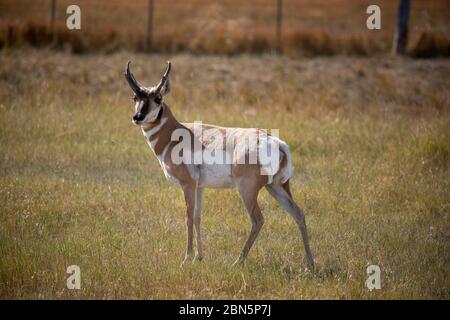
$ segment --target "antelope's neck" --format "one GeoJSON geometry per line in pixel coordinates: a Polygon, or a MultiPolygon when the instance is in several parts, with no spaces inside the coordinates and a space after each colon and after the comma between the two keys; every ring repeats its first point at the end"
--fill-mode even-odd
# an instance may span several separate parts
{"type": "Polygon", "coordinates": [[[154,152],[157,157],[161,156],[165,148],[170,144],[171,140],[172,132],[178,128],[182,126],[174,117],[169,108],[166,104],[163,103],[161,113],[156,121],[149,123],[145,124],[141,127],[144,135],[149,145],[154,152]]]}

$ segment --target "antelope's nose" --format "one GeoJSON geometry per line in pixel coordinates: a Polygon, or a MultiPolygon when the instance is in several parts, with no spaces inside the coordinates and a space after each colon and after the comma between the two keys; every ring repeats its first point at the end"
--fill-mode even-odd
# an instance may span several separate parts
{"type": "Polygon", "coordinates": [[[140,114],[137,114],[132,117],[132,121],[135,123],[143,120],[144,117],[140,114]]]}

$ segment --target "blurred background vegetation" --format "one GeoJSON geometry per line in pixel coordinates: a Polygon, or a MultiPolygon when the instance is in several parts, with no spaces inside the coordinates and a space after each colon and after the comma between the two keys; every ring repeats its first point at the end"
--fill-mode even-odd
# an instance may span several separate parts
{"type": "MultiPolygon", "coordinates": [[[[204,0],[186,0],[182,1],[168,0],[138,0],[134,1],[116,0],[79,0],[75,3],[81,7],[82,22],[81,31],[71,31],[66,28],[66,8],[74,1],[66,0],[56,0],[54,27],[51,22],[52,0],[24,0],[10,1],[0,0],[0,46],[9,48],[25,46],[42,47],[49,46],[77,53],[92,51],[110,52],[122,49],[168,53],[183,52],[220,54],[255,53],[272,52],[278,47],[277,32],[278,0],[241,1],[237,0],[212,1],[204,0]],[[153,1],[152,34],[148,34],[149,6],[153,1]],[[149,36],[152,42],[148,46],[149,36]]],[[[398,1],[387,0],[375,1],[381,8],[382,29],[374,31],[366,29],[366,8],[374,2],[370,0],[283,0],[282,6],[280,51],[288,55],[329,55],[338,54],[369,55],[390,50],[395,27],[398,1]]],[[[450,3],[446,0],[413,0],[411,6],[409,53],[415,56],[426,57],[441,55],[448,56],[450,51],[450,38],[448,34],[450,26],[450,3]]]]}

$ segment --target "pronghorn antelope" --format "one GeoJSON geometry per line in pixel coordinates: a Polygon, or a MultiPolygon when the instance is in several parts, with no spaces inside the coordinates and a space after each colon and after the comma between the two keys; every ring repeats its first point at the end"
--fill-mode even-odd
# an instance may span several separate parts
{"type": "MultiPolygon", "coordinates": [[[[258,159],[256,162],[242,161],[242,152],[238,150],[239,140],[245,139],[247,135],[257,134],[262,136],[266,133],[262,129],[229,128],[200,124],[201,134],[196,131],[196,123],[181,123],[176,120],[168,105],[164,103],[164,99],[170,90],[169,74],[171,69],[170,61],[161,80],[157,86],[148,88],[141,85],[130,72],[130,61],[126,64],[125,77],[134,93],[135,111],[132,121],[135,125],[140,126],[148,144],[158,159],[167,179],[179,184],[183,191],[187,209],[186,215],[187,235],[187,244],[185,261],[203,258],[200,225],[204,188],[236,188],[250,217],[252,223],[250,234],[239,257],[234,264],[242,263],[247,256],[264,223],[264,219],[257,201],[259,191],[265,187],[269,192],[294,219],[300,230],[303,241],[309,267],[314,269],[314,260],[310,249],[305,220],[305,216],[302,210],[295,202],[290,191],[289,182],[292,172],[291,155],[287,144],[274,136],[266,134],[267,140],[276,143],[276,170],[268,174],[262,174],[263,164],[258,159]],[[208,150],[225,155],[228,160],[223,163],[211,163],[191,161],[196,152],[193,147],[200,146],[200,150],[208,150]],[[180,132],[187,132],[188,150],[184,149],[179,153],[181,141],[173,138],[180,132]],[[197,254],[194,258],[193,247],[194,226],[196,234],[197,254]],[[174,155],[181,154],[183,161],[175,161],[174,155]]],[[[248,161],[257,148],[249,143],[244,150],[243,159],[248,161]]]]}

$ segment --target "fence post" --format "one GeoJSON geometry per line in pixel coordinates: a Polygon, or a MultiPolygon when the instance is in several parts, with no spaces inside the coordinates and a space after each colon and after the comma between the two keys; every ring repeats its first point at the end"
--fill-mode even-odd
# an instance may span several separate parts
{"type": "Polygon", "coordinates": [[[276,43],[278,53],[282,53],[282,18],[283,20],[282,9],[283,4],[282,0],[277,0],[277,14],[276,33],[276,37],[277,45],[276,43]]]}
{"type": "Polygon", "coordinates": [[[154,4],[154,0],[149,0],[148,5],[148,10],[147,29],[145,45],[145,51],[150,51],[150,50],[152,47],[153,28],[153,24],[154,4]]]}
{"type": "Polygon", "coordinates": [[[56,0],[51,0],[51,8],[50,25],[50,30],[52,37],[53,41],[57,40],[56,39],[55,30],[55,26],[56,8],[56,0]]]}
{"type": "Polygon", "coordinates": [[[408,37],[408,23],[410,12],[410,0],[400,0],[398,8],[397,19],[397,26],[395,36],[394,34],[394,39],[392,51],[395,54],[404,54],[406,49],[408,37]]]}

